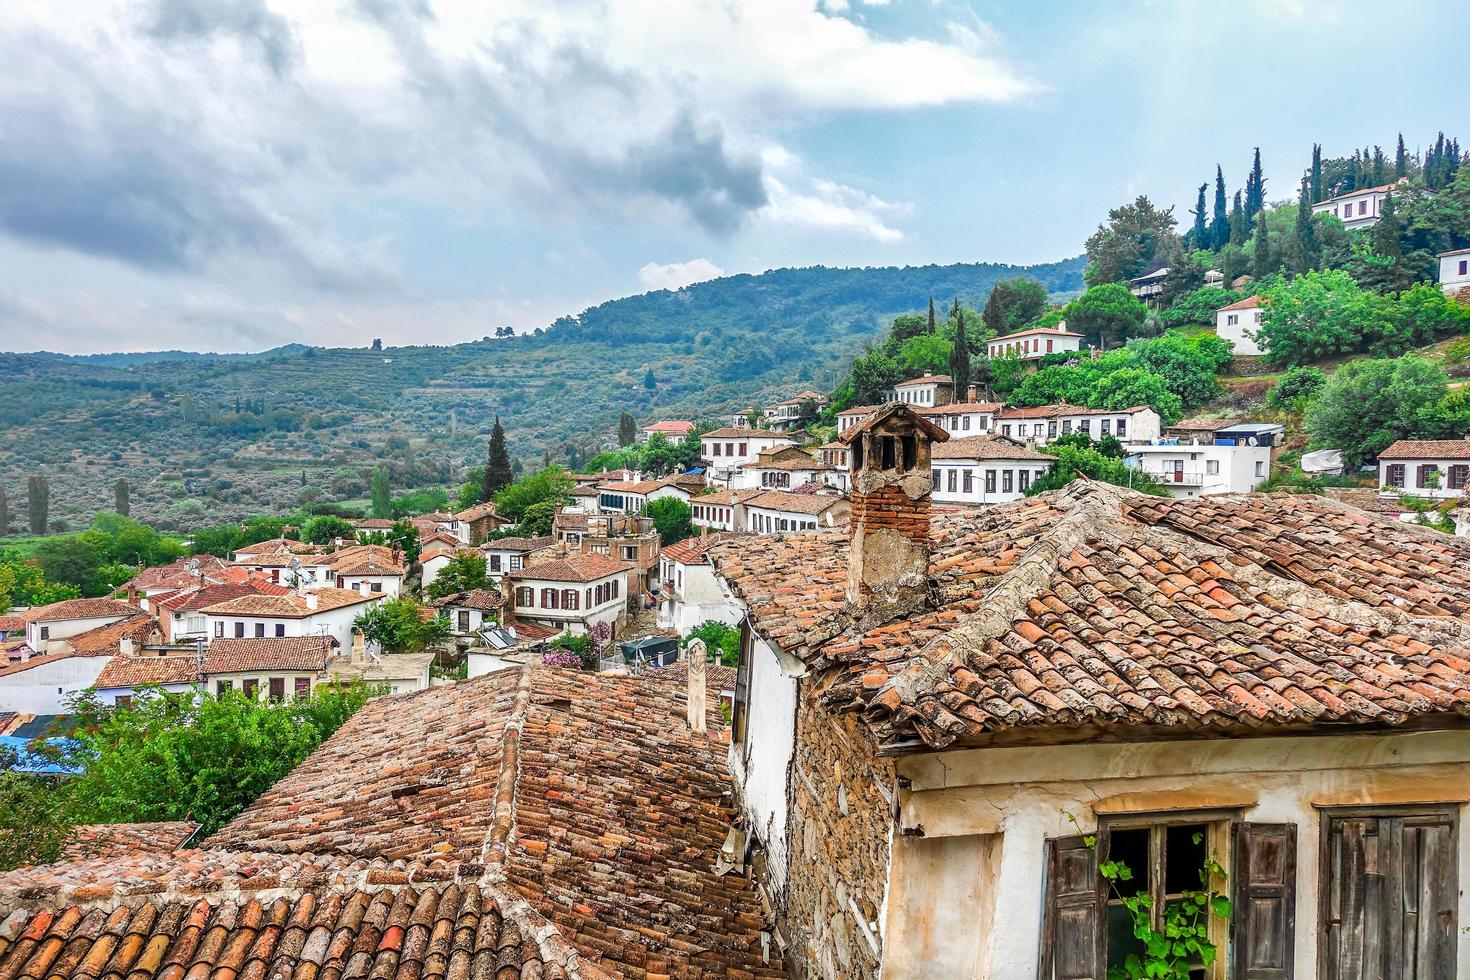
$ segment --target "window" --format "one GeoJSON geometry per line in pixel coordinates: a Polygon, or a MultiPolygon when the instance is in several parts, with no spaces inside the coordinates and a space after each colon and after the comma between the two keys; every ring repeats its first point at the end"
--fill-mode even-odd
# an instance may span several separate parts
{"type": "Polygon", "coordinates": [[[967,495],[973,494],[973,471],[967,468],[962,471],[962,492],[967,495]]]}
{"type": "Polygon", "coordinates": [[[223,637],[224,633],[224,622],[221,620],[217,620],[214,624],[213,636],[218,637],[223,637]]]}
{"type": "Polygon", "coordinates": [[[524,557],[519,555],[512,555],[509,560],[509,567],[511,571],[521,570],[524,565],[524,557]]]}
{"type": "Polygon", "coordinates": [[[1054,343],[1053,339],[1049,338],[1046,341],[1046,349],[1047,353],[1052,353],[1054,348],[1053,347],[1054,343]]]}
{"type": "Polygon", "coordinates": [[[457,610],[456,615],[458,632],[467,634],[470,630],[470,612],[467,610],[457,610]]]}
{"type": "Polygon", "coordinates": [[[1391,464],[1387,466],[1386,475],[1386,481],[1387,485],[1400,488],[1405,487],[1405,464],[1391,464]]]}
{"type": "Polygon", "coordinates": [[[115,696],[114,702],[114,706],[118,708],[126,708],[130,706],[132,701],[132,695],[120,694],[115,696]]]}
{"type": "Polygon", "coordinates": [[[270,700],[275,701],[282,701],[285,697],[285,677],[271,677],[268,681],[268,695],[270,700]]]}
{"type": "Polygon", "coordinates": [[[1051,421],[1048,424],[1047,434],[1048,432],[1048,438],[1055,438],[1058,431],[1056,421],[1051,421]]]}
{"type": "Polygon", "coordinates": [[[1014,475],[1013,471],[1009,469],[1001,470],[1002,478],[1002,484],[1003,492],[1008,494],[1014,492],[1014,475]]]}
{"type": "Polygon", "coordinates": [[[254,623],[254,636],[257,638],[263,638],[265,635],[265,623],[261,622],[254,623]]]}
{"type": "Polygon", "coordinates": [[[382,583],[370,583],[370,593],[382,594],[384,588],[382,583]]]}
{"type": "Polygon", "coordinates": [[[957,477],[957,470],[953,469],[949,469],[947,472],[947,490],[952,493],[956,491],[957,477]]]}
{"type": "Polygon", "coordinates": [[[236,621],[234,625],[234,636],[237,638],[243,638],[245,635],[245,623],[242,621],[236,621]]]}
{"type": "Polygon", "coordinates": [[[996,493],[997,481],[997,471],[988,468],[985,472],[985,493],[992,494],[996,493]]]}
{"type": "Polygon", "coordinates": [[[310,693],[310,679],[305,677],[298,677],[294,679],[293,689],[295,697],[302,698],[308,697],[310,693]]]}
{"type": "Polygon", "coordinates": [[[962,427],[964,431],[969,431],[971,428],[971,419],[969,415],[962,416],[962,427]]]}
{"type": "Polygon", "coordinates": [[[1001,427],[1003,435],[1009,437],[1011,434],[1011,426],[1008,424],[1003,424],[1001,427]]]}
{"type": "Polygon", "coordinates": [[[258,680],[251,678],[243,679],[242,686],[242,690],[245,696],[251,698],[255,698],[258,686],[258,680]]]}
{"type": "Polygon", "coordinates": [[[747,454],[747,450],[748,444],[743,442],[739,444],[739,455],[743,457],[747,454]]]}
{"type": "Polygon", "coordinates": [[[541,607],[545,609],[558,609],[558,591],[554,589],[544,588],[541,593],[541,607]]]}
{"type": "Polygon", "coordinates": [[[1461,260],[1458,264],[1458,275],[1463,276],[1470,275],[1470,260],[1461,260]]]}
{"type": "Polygon", "coordinates": [[[1470,467],[1465,464],[1457,464],[1449,466],[1446,487],[1456,490],[1462,490],[1466,488],[1467,482],[1470,478],[1470,467]]]}
{"type": "Polygon", "coordinates": [[[1210,459],[1206,461],[1206,475],[1219,475],[1219,460],[1210,459]]]}
{"type": "Polygon", "coordinates": [[[726,451],[726,456],[732,457],[735,456],[735,450],[734,452],[735,443],[725,443],[726,451]]]}
{"type": "Polygon", "coordinates": [[[735,683],[734,701],[731,718],[733,743],[738,746],[742,759],[746,759],[746,736],[749,708],[750,684],[750,664],[753,657],[753,648],[752,635],[746,620],[742,619],[739,627],[740,633],[740,654],[735,683]]]}
{"type": "Polygon", "coordinates": [[[1255,464],[1255,477],[1264,477],[1266,474],[1266,463],[1263,461],[1257,461],[1255,464]]]}
{"type": "Polygon", "coordinates": [[[1433,488],[1437,486],[1439,481],[1439,468],[1433,464],[1420,464],[1417,469],[1417,487],[1423,489],[1433,488]]]}
{"type": "Polygon", "coordinates": [[[1227,314],[1226,322],[1227,326],[1234,326],[1238,324],[1239,319],[1238,314],[1232,314],[1227,314]]]}
{"type": "Polygon", "coordinates": [[[41,640],[45,640],[49,639],[49,626],[39,626],[39,635],[41,640]]]}
{"type": "Polygon", "coordinates": [[[1029,488],[1031,480],[1031,471],[1023,469],[1018,471],[1019,475],[1018,486],[1019,491],[1023,493],[1029,488]]]}
{"type": "Polygon", "coordinates": [[[721,450],[721,443],[712,443],[711,457],[718,457],[722,455],[721,450]]]}
{"type": "Polygon", "coordinates": [[[1100,427],[1100,432],[1102,436],[1108,436],[1110,433],[1110,426],[1111,420],[1105,418],[1101,420],[1100,427]]]}
{"type": "Polygon", "coordinates": [[[1071,434],[1073,424],[1071,419],[1065,419],[1062,423],[1061,431],[1063,435],[1071,434]]]}
{"type": "Polygon", "coordinates": [[[614,579],[610,584],[611,590],[611,596],[616,599],[619,595],[619,587],[618,580],[614,579]]]}
{"type": "Polygon", "coordinates": [[[221,679],[216,681],[216,697],[222,697],[233,689],[233,681],[221,679]]]}
{"type": "Polygon", "coordinates": [[[1367,201],[1358,201],[1358,214],[1362,215],[1366,214],[1367,210],[1367,201]]]}
{"type": "Polygon", "coordinates": [[[1124,418],[1117,418],[1115,426],[1115,435],[1120,438],[1126,436],[1127,432],[1127,420],[1125,416],[1124,418]]]}
{"type": "Polygon", "coordinates": [[[501,572],[501,562],[502,556],[499,554],[492,554],[488,556],[489,570],[493,572],[501,572]]]}
{"type": "Polygon", "coordinates": [[[941,490],[942,470],[936,468],[932,470],[933,476],[933,489],[936,491],[941,490]]]}
{"type": "Polygon", "coordinates": [[[1079,421],[1079,430],[1085,434],[1090,432],[1090,419],[1083,419],[1079,421]]]}
{"type": "Polygon", "coordinates": [[[1319,952],[1324,978],[1354,980],[1360,977],[1392,977],[1414,980],[1456,976],[1458,880],[1455,856],[1459,827],[1456,807],[1434,808],[1357,808],[1323,812],[1321,849],[1323,855],[1319,913],[1323,931],[1319,952]]]}
{"type": "Polygon", "coordinates": [[[568,610],[577,610],[579,606],[579,595],[577,590],[568,589],[562,591],[561,598],[562,608],[568,610]]]}
{"type": "Polygon", "coordinates": [[[638,546],[624,546],[622,550],[624,561],[636,561],[638,558],[638,546]]]}
{"type": "Polygon", "coordinates": [[[518,587],[516,590],[516,605],[522,607],[528,608],[534,606],[534,597],[533,590],[528,587],[518,587]]]}

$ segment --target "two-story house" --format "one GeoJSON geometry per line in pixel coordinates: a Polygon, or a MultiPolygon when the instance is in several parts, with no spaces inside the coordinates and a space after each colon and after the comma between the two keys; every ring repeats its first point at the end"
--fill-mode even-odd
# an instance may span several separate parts
{"type": "Polygon", "coordinates": [[[720,490],[691,498],[692,523],[697,527],[720,531],[730,531],[743,530],[743,503],[766,492],[756,488],[752,489],[720,490]]]}
{"type": "Polygon", "coordinates": [[[713,430],[701,436],[702,462],[709,484],[728,489],[738,480],[739,467],[754,460],[764,451],[777,447],[797,445],[797,440],[790,434],[760,429],[730,427],[713,430]]]}
{"type": "Polygon", "coordinates": [[[933,498],[937,502],[951,504],[990,505],[1012,501],[1024,496],[1031,484],[1049,471],[1055,459],[1013,440],[993,435],[956,436],[932,448],[933,498]]]}
{"type": "Polygon", "coordinates": [[[715,532],[701,535],[663,547],[660,558],[661,593],[658,620],[660,628],[673,629],[683,636],[706,621],[716,621],[731,625],[739,623],[740,610],[720,588],[707,553],[716,544],[731,537],[728,533],[715,532]]]}
{"type": "Polygon", "coordinates": [[[1313,214],[1328,214],[1338,218],[1350,230],[1366,229],[1377,223],[1381,214],[1384,201],[1395,188],[1393,183],[1374,187],[1355,190],[1312,205],[1313,214]]]}
{"type": "Polygon", "coordinates": [[[644,513],[649,503],[659,499],[672,498],[687,502],[691,494],[690,490],[669,479],[634,479],[636,480],[604,483],[596,486],[599,493],[598,510],[602,514],[625,515],[635,515],[644,513]]]}
{"type": "Polygon", "coordinates": [[[561,556],[565,550],[555,535],[532,537],[509,536],[484,542],[480,549],[486,560],[487,575],[498,577],[510,572],[517,571],[529,564],[561,556]]]}
{"type": "Polygon", "coordinates": [[[385,598],[383,593],[365,592],[323,586],[284,595],[256,595],[244,596],[203,608],[210,644],[221,638],[244,638],[332,636],[342,649],[350,649],[353,641],[353,623],[357,617],[385,598]]]}
{"type": "Polygon", "coordinates": [[[1148,442],[1160,437],[1161,419],[1157,412],[1147,406],[1136,406],[1124,409],[1094,409],[1065,404],[1041,406],[1005,408],[995,415],[994,433],[1029,444],[1042,445],[1055,438],[1077,432],[1095,439],[1111,436],[1124,443],[1148,442]]]}
{"type": "Polygon", "coordinates": [[[828,466],[808,452],[794,446],[784,446],[768,450],[760,454],[756,460],[741,465],[738,472],[731,477],[736,488],[789,489],[810,484],[827,484],[828,466]]]}
{"type": "Polygon", "coordinates": [[[1463,291],[1470,289],[1470,248],[1441,253],[1437,256],[1439,261],[1438,281],[1445,294],[1453,297],[1461,295],[1463,291]]]}
{"type": "MultiPolygon", "coordinates": [[[[785,431],[800,427],[804,420],[802,414],[804,408],[809,407],[818,412],[827,405],[829,399],[819,393],[811,390],[803,390],[790,398],[764,407],[761,413],[767,426],[776,431],[785,431]]],[[[739,416],[735,426],[740,427],[739,416]]]]}
{"type": "Polygon", "coordinates": [[[198,586],[153,596],[147,600],[146,610],[159,620],[163,641],[170,644],[190,642],[208,637],[207,620],[203,612],[206,607],[243,596],[258,595],[286,595],[290,589],[267,582],[249,580],[239,584],[198,586]]]}
{"type": "Polygon", "coordinates": [[[483,628],[498,625],[504,601],[501,595],[493,589],[472,589],[443,597],[432,602],[432,606],[438,609],[448,620],[452,637],[459,642],[478,642],[478,632],[483,628]]]}
{"type": "Polygon", "coordinates": [[[972,401],[956,402],[941,406],[916,408],[920,414],[954,436],[980,435],[992,431],[995,417],[1005,406],[1001,403],[972,401]]]}
{"type": "Polygon", "coordinates": [[[916,406],[930,407],[949,404],[953,400],[953,381],[950,376],[926,373],[922,376],[905,380],[895,384],[888,400],[916,406]]]}
{"type": "Polygon", "coordinates": [[[1233,353],[1246,356],[1261,356],[1264,352],[1256,337],[1262,322],[1263,305],[1259,296],[1254,295],[1222,307],[1216,313],[1216,333],[1220,337],[1233,343],[1233,353]]]}
{"type": "Polygon", "coordinates": [[[66,600],[26,610],[21,614],[26,624],[26,643],[33,654],[42,656],[63,649],[68,638],[138,615],[139,607],[111,598],[79,598],[66,600]]]}
{"type": "Polygon", "coordinates": [[[639,427],[637,435],[637,442],[646,443],[655,435],[661,435],[670,441],[680,441],[694,431],[695,423],[685,420],[664,420],[639,427]]]}
{"type": "Polygon", "coordinates": [[[1284,426],[1274,423],[1221,421],[1212,425],[1198,419],[1185,428],[1171,429],[1172,434],[1147,443],[1130,443],[1127,447],[1129,462],[1165,486],[1173,497],[1190,497],[1253,491],[1270,477],[1273,449],[1284,432],[1284,426]]]}
{"type": "Polygon", "coordinates": [[[1013,357],[1023,360],[1037,360],[1050,354],[1079,352],[1083,336],[1069,331],[1063,322],[1054,327],[1040,327],[1017,331],[986,341],[990,359],[1013,357]]]}
{"type": "Polygon", "coordinates": [[[793,531],[835,527],[847,519],[850,504],[844,497],[830,493],[796,493],[779,490],[767,490],[745,500],[736,507],[736,519],[740,522],[736,529],[756,534],[772,534],[793,531]]]}
{"type": "Polygon", "coordinates": [[[550,628],[584,635],[593,623],[606,623],[616,637],[627,620],[628,579],[634,565],[597,554],[577,554],[540,563],[507,574],[507,584],[514,621],[526,620],[550,628]]]}

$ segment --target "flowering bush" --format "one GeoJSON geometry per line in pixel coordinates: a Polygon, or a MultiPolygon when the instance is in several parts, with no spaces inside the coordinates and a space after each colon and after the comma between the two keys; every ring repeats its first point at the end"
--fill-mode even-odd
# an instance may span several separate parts
{"type": "Polygon", "coordinates": [[[543,656],[543,663],[554,667],[570,669],[582,669],[582,662],[575,652],[562,648],[553,648],[546,651],[543,656]]]}

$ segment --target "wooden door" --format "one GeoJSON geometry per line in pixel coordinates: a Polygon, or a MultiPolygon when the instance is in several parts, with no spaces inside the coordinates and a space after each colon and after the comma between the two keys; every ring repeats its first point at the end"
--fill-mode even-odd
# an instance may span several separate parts
{"type": "Polygon", "coordinates": [[[1324,821],[1320,965],[1322,980],[1437,980],[1456,976],[1457,864],[1458,822],[1456,812],[1447,808],[1421,811],[1356,811],[1328,816],[1324,821]]]}

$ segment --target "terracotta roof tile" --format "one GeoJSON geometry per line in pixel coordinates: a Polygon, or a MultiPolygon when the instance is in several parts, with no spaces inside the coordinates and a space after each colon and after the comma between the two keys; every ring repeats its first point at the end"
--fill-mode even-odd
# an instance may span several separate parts
{"type": "Polygon", "coordinates": [[[1380,459],[1470,459],[1470,439],[1458,440],[1397,440],[1378,455],[1380,459]]]}
{"type": "Polygon", "coordinates": [[[204,661],[204,673],[209,674],[272,670],[322,671],[339,644],[332,636],[306,636],[301,637],[224,637],[214,639],[207,649],[204,661]]]}
{"type": "Polygon", "coordinates": [[[199,679],[197,658],[191,655],[175,656],[120,656],[112,656],[97,677],[92,687],[98,690],[116,688],[134,688],[150,685],[189,684],[196,683],[199,679]]]}
{"type": "Polygon", "coordinates": [[[955,438],[932,447],[932,458],[938,460],[972,459],[983,460],[1003,459],[1052,463],[1055,458],[999,435],[974,435],[955,438]]]}
{"type": "Polygon", "coordinates": [[[286,595],[257,595],[245,596],[207,607],[201,611],[211,615],[258,616],[286,618],[303,618],[322,612],[383,598],[382,594],[358,592],[354,590],[322,587],[311,590],[310,594],[316,597],[316,607],[312,609],[306,594],[293,592],[286,595]]]}
{"type": "Polygon", "coordinates": [[[283,586],[267,582],[247,581],[241,583],[210,585],[189,588],[166,595],[155,596],[153,600],[162,608],[174,613],[200,609],[214,604],[249,595],[288,595],[291,590],[283,586]]]}
{"type": "Polygon", "coordinates": [[[485,611],[499,611],[503,601],[499,593],[493,589],[473,589],[445,596],[435,600],[430,604],[439,608],[457,607],[485,611]]]}
{"type": "Polygon", "coordinates": [[[707,432],[701,435],[701,439],[713,438],[724,439],[759,438],[796,442],[797,440],[791,433],[762,429],[755,429],[739,427],[724,427],[707,432]]]}
{"type": "Polygon", "coordinates": [[[935,512],[930,574],[937,605],[886,624],[854,620],[845,604],[847,537],[820,533],[728,542],[711,551],[719,573],[746,602],[759,633],[828,678],[823,700],[833,710],[858,711],[883,742],[944,747],[958,740],[1044,728],[1201,730],[1308,729],[1325,724],[1400,725],[1418,716],[1470,716],[1470,642],[1459,635],[1470,618],[1470,542],[1311,496],[1259,494],[1159,500],[1087,480],[973,516],[935,512]]]}
{"type": "Polygon", "coordinates": [[[200,826],[192,821],[164,821],[157,822],[80,825],[72,828],[69,838],[63,848],[62,861],[73,861],[94,858],[114,861],[138,854],[167,853],[179,848],[200,826]]]}
{"type": "Polygon", "coordinates": [[[149,615],[139,612],[129,618],[89,630],[68,638],[64,641],[74,653],[84,656],[93,656],[113,654],[119,652],[123,638],[131,639],[135,647],[140,647],[156,634],[160,634],[157,621],[149,615]]]}
{"type": "Polygon", "coordinates": [[[130,616],[139,612],[139,606],[108,598],[80,598],[65,600],[29,609],[21,614],[27,623],[38,623],[97,618],[130,616]]]}
{"type": "Polygon", "coordinates": [[[1256,308],[1262,306],[1261,296],[1253,295],[1225,306],[1218,308],[1216,312],[1249,309],[1256,308]]]}
{"type": "Polygon", "coordinates": [[[799,493],[777,490],[769,490],[760,493],[744,501],[746,507],[813,515],[821,515],[836,506],[846,503],[845,498],[831,494],[799,493]]]}
{"type": "Polygon", "coordinates": [[[583,583],[595,581],[622,572],[631,571],[635,566],[598,554],[588,553],[571,555],[565,558],[536,563],[508,573],[508,577],[515,580],[574,582],[583,583]]]}

